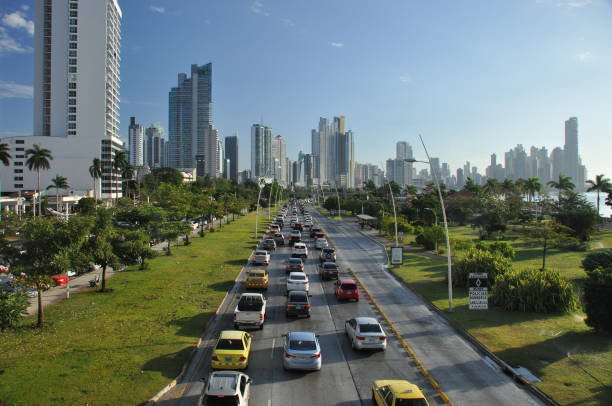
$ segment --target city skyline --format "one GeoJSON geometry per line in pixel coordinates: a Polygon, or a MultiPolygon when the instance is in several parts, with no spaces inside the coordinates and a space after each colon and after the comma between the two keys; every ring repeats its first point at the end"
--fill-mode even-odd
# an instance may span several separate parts
{"type": "MultiPolygon", "coordinates": [[[[564,130],[562,121],[576,115],[581,121],[581,154],[590,174],[610,172],[603,146],[611,130],[607,121],[605,104],[589,101],[587,94],[602,95],[611,90],[610,81],[602,75],[606,66],[612,66],[608,43],[603,43],[588,26],[606,30],[610,27],[599,22],[612,13],[605,1],[584,2],[582,7],[566,4],[552,5],[545,1],[535,4],[523,2],[510,6],[487,3],[478,15],[485,16],[498,10],[508,11],[509,17],[499,22],[516,31],[517,27],[509,19],[522,13],[531,32],[535,32],[535,19],[541,18],[547,28],[560,35],[559,44],[567,42],[567,33],[560,32],[564,24],[570,24],[589,39],[589,50],[565,58],[553,51],[546,60],[535,58],[546,67],[561,65],[546,86],[531,86],[541,105],[535,106],[508,87],[513,82],[505,77],[498,86],[485,91],[478,85],[472,96],[486,96],[468,111],[455,104],[455,98],[444,99],[437,90],[451,78],[428,75],[418,63],[412,72],[405,72],[391,85],[379,76],[365,87],[352,80],[362,70],[349,66],[345,68],[347,79],[339,76],[335,68],[328,74],[309,79],[305,100],[333,83],[341,90],[322,103],[307,103],[295,97],[286,98],[279,109],[274,108],[276,95],[289,95],[283,88],[293,89],[278,64],[266,74],[274,78],[255,110],[236,97],[238,88],[254,92],[258,85],[249,80],[262,71],[258,66],[242,78],[236,64],[241,56],[224,52],[210,39],[206,39],[207,52],[191,51],[179,46],[180,53],[167,47],[168,42],[190,32],[191,16],[184,15],[191,2],[187,1],[176,8],[173,3],[165,4],[165,12],[156,12],[142,5],[123,4],[122,43],[121,135],[126,142],[130,116],[135,116],[144,124],[159,122],[167,130],[167,88],[177,85],[170,80],[188,64],[214,61],[216,68],[216,124],[221,134],[239,133],[239,142],[248,146],[249,125],[263,116],[286,141],[287,156],[294,160],[299,150],[308,151],[308,132],[313,118],[338,112],[351,118],[352,128],[360,137],[354,161],[380,164],[391,156],[391,148],[380,148],[404,139],[413,145],[415,158],[423,159],[424,155],[418,142],[418,133],[422,134],[432,154],[454,168],[461,167],[466,160],[482,169],[488,165],[491,151],[501,154],[513,145],[534,143],[552,150],[564,130]],[[144,13],[157,24],[181,17],[189,17],[177,36],[166,40],[136,21],[136,13],[144,13]],[[392,119],[383,118],[379,107],[366,114],[360,114],[368,104],[360,103],[348,86],[349,82],[370,98],[369,104],[380,102],[381,92],[389,92],[389,101],[382,104],[392,119]],[[173,63],[152,63],[150,58],[141,57],[157,43],[165,54],[173,55],[173,63]],[[397,98],[406,92],[421,97],[422,103],[416,106],[410,95],[404,104],[397,98]],[[553,101],[562,88],[564,93],[563,102],[553,101]],[[438,110],[445,113],[443,121],[432,114],[438,110]],[[432,94],[423,94],[423,85],[431,86],[432,94]],[[150,79],[145,87],[138,84],[145,77],[150,79]],[[141,75],[145,62],[147,75],[141,75]],[[500,138],[506,145],[499,145],[500,138]]],[[[281,7],[279,2],[269,1],[263,5],[273,17],[285,13],[293,15],[293,26],[236,5],[216,4],[192,9],[194,17],[207,13],[211,15],[204,27],[210,38],[227,33],[219,24],[233,14],[248,26],[264,21],[272,23],[271,32],[282,32],[292,39],[299,39],[307,54],[319,53],[346,63],[355,60],[358,51],[353,44],[363,40],[353,32],[342,33],[333,29],[326,14],[318,16],[324,32],[311,38],[297,37],[299,29],[314,17],[313,13],[300,7],[293,9],[281,7]],[[346,42],[337,39],[324,44],[323,38],[346,35],[346,42]]],[[[30,86],[33,69],[32,53],[5,50],[2,55],[0,114],[0,136],[29,132],[23,128],[31,125],[31,98],[19,98],[18,87],[9,84],[30,86]]],[[[20,43],[24,49],[33,47],[33,37],[16,21],[31,22],[34,16],[31,2],[8,0],[0,8],[3,32],[20,43]]],[[[408,35],[389,12],[393,10],[405,17],[409,6],[393,4],[386,8],[362,7],[349,15],[360,22],[366,9],[376,18],[388,17],[396,39],[408,35]]],[[[455,52],[451,52],[460,69],[450,77],[473,79],[473,66],[455,52]]],[[[375,72],[392,71],[402,63],[390,60],[387,54],[378,67],[364,61],[375,72]]],[[[428,16],[437,11],[434,6],[415,5],[413,10],[417,16],[428,16]]],[[[523,63],[523,70],[541,78],[544,67],[523,63]]],[[[525,37],[518,34],[516,44],[499,37],[513,55],[525,37]]],[[[247,48],[250,39],[229,35],[223,39],[247,48]]],[[[249,167],[249,148],[242,148],[240,152],[241,170],[249,167]]],[[[474,56],[479,62],[490,55],[479,41],[474,56]]],[[[538,37],[535,41],[539,47],[531,47],[524,52],[534,54],[550,45],[538,37]]],[[[433,55],[417,46],[415,53],[431,63],[433,55]]],[[[459,38],[473,38],[474,32],[459,27],[459,38]]],[[[384,33],[376,33],[372,40],[378,43],[391,37],[384,33]]],[[[494,70],[487,70],[482,82],[489,85],[494,70]]],[[[499,55],[492,64],[501,70],[495,72],[495,78],[505,70],[499,67],[499,55]]],[[[304,73],[302,68],[293,72],[304,82],[304,73]]],[[[439,36],[446,39],[450,29],[457,26],[452,25],[439,36]]],[[[433,73],[440,73],[438,64],[432,64],[433,73]]],[[[576,47],[582,43],[570,41],[568,47],[576,47]]],[[[486,29],[482,22],[476,22],[477,29],[486,29]]],[[[440,44],[436,38],[433,43],[439,50],[440,44]]],[[[449,90],[458,90],[453,83],[449,90]]]]}

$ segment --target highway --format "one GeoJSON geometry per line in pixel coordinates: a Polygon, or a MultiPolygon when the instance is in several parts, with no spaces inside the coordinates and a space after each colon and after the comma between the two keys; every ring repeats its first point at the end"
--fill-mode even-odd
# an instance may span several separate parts
{"type": "MultiPolygon", "coordinates": [[[[266,295],[268,299],[266,323],[263,330],[253,330],[254,341],[247,373],[253,380],[250,405],[345,405],[371,404],[371,382],[376,379],[406,379],[422,387],[431,406],[445,404],[405,352],[400,343],[383,323],[389,338],[389,344],[386,351],[360,352],[353,350],[344,333],[344,320],[357,316],[371,316],[383,320],[363,294],[360,302],[338,302],[333,293],[333,281],[321,282],[317,274],[318,253],[307,238],[310,252],[305,264],[305,271],[309,276],[312,309],[311,318],[289,319],[285,317],[285,278],[284,262],[290,255],[290,247],[280,247],[272,253],[269,267],[270,283],[266,295]],[[313,331],[320,335],[323,367],[319,372],[285,371],[282,366],[283,335],[290,331],[313,331]]],[[[360,233],[354,223],[330,221],[311,210],[316,223],[321,224],[337,248],[342,277],[351,277],[345,270],[348,265],[357,273],[384,310],[455,405],[536,405],[540,404],[504,374],[484,362],[479,354],[438,316],[430,311],[415,295],[401,285],[383,269],[385,255],[381,247],[370,238],[360,233]]],[[[210,326],[182,381],[160,399],[157,405],[196,405],[203,386],[200,380],[210,373],[210,358],[215,334],[224,329],[232,329],[232,314],[238,294],[245,289],[238,282],[221,307],[220,315],[210,326]]],[[[287,237],[289,230],[288,224],[283,231],[287,237]]]]}

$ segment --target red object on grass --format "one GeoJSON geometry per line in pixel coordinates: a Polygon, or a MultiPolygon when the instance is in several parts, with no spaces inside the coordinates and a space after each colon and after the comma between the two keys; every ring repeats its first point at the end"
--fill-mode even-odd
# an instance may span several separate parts
{"type": "Polygon", "coordinates": [[[58,286],[63,286],[68,284],[69,280],[68,276],[64,275],[53,275],[51,278],[53,279],[57,287],[58,286]]]}

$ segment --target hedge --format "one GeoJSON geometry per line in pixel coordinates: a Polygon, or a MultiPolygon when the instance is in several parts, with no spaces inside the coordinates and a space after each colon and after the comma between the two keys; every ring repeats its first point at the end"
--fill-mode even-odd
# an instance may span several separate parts
{"type": "Polygon", "coordinates": [[[478,249],[469,249],[465,255],[455,262],[452,268],[452,281],[454,286],[463,287],[468,287],[468,283],[469,273],[487,273],[490,285],[494,284],[498,276],[507,273],[511,268],[511,264],[510,260],[497,253],[478,249]]]}

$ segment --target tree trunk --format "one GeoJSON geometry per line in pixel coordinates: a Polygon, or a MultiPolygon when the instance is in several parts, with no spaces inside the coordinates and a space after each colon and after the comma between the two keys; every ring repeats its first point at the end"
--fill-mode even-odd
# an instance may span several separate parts
{"type": "Polygon", "coordinates": [[[37,193],[39,194],[38,199],[38,216],[41,217],[42,215],[42,211],[41,213],[42,207],[41,202],[42,204],[40,193],[40,169],[38,169],[37,172],[37,193]]]}
{"type": "Polygon", "coordinates": [[[38,305],[37,320],[37,328],[41,328],[43,324],[44,320],[44,313],[42,299],[42,295],[43,291],[41,286],[37,285],[37,301],[38,305]]]}
{"type": "Polygon", "coordinates": [[[104,265],[102,269],[102,276],[101,287],[100,292],[105,292],[106,286],[106,273],[107,265],[104,265]]]}
{"type": "Polygon", "coordinates": [[[599,221],[600,213],[600,191],[601,190],[597,189],[597,205],[598,219],[599,221]]]}
{"type": "Polygon", "coordinates": [[[56,211],[60,212],[59,205],[59,192],[57,187],[56,189],[56,211]]]}

